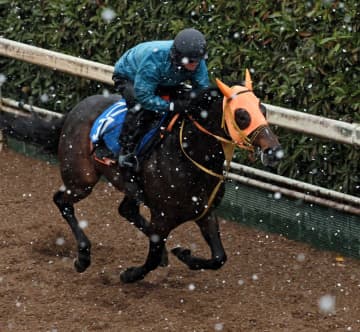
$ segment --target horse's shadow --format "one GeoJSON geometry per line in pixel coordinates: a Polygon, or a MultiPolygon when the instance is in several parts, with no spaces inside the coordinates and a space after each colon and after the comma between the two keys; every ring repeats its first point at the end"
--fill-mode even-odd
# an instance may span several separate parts
{"type": "Polygon", "coordinates": [[[77,254],[73,249],[74,241],[64,234],[60,232],[54,233],[49,230],[48,235],[46,235],[41,239],[33,244],[32,248],[32,252],[38,256],[45,257],[49,257],[70,258],[77,254]]]}

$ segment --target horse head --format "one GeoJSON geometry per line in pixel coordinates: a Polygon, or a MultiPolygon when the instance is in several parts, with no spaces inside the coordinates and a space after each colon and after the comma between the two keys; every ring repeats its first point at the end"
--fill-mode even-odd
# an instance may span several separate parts
{"type": "Polygon", "coordinates": [[[216,79],[217,85],[224,96],[223,101],[223,111],[222,126],[230,136],[232,140],[238,147],[252,151],[256,147],[260,148],[261,160],[265,166],[275,166],[280,160],[283,157],[284,153],[277,138],[274,133],[270,130],[269,125],[264,115],[264,107],[253,92],[252,83],[249,71],[246,69],[245,82],[245,86],[237,85],[230,87],[218,79],[216,79]]]}

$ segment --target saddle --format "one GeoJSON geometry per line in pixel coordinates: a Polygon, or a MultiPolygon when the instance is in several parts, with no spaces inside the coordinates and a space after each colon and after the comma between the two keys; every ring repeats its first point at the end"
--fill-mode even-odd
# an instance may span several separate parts
{"type": "MultiPolygon", "coordinates": [[[[116,157],[119,153],[121,148],[119,139],[128,109],[127,108],[125,99],[122,99],[117,102],[106,109],[95,121],[90,132],[90,138],[91,146],[90,150],[93,157],[96,161],[109,166],[113,165],[117,163],[116,157]]],[[[166,133],[170,131],[178,116],[171,118],[165,113],[157,124],[157,125],[148,131],[139,142],[135,150],[135,154],[139,164],[141,164],[143,160],[147,159],[155,146],[165,137],[166,133]]]]}

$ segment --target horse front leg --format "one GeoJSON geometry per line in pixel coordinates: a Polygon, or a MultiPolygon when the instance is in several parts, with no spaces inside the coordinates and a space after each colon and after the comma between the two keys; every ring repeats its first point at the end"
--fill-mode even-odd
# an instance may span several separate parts
{"type": "MultiPolygon", "coordinates": [[[[123,200],[119,206],[118,211],[121,216],[127,219],[130,223],[134,225],[141,231],[150,239],[153,231],[150,226],[150,224],[140,213],[140,207],[138,202],[134,199],[126,195],[123,200]]],[[[160,266],[164,267],[168,265],[168,256],[166,247],[164,244],[160,266]]]]}
{"type": "Polygon", "coordinates": [[[211,269],[215,270],[221,268],[225,263],[227,259],[226,254],[221,241],[219,229],[219,224],[216,216],[211,214],[197,221],[196,222],[199,227],[204,238],[209,246],[211,250],[211,259],[206,259],[194,256],[191,254],[191,250],[180,247],[172,248],[172,253],[180,260],[187,265],[190,269],[194,270],[205,269],[211,269]]]}
{"type": "MultiPolygon", "coordinates": [[[[75,237],[77,243],[78,255],[77,259],[74,262],[75,270],[80,273],[85,271],[90,265],[91,261],[91,255],[90,251],[91,247],[91,243],[79,225],[76,217],[74,211],[74,206],[72,201],[68,199],[66,192],[62,191],[59,191],[54,194],[53,199],[55,203],[59,209],[63,217],[69,225],[75,237]]],[[[79,198],[76,200],[80,200],[79,198]]]]}
{"type": "Polygon", "coordinates": [[[141,280],[151,271],[156,269],[160,265],[165,247],[166,240],[170,230],[161,229],[161,230],[153,228],[150,225],[149,230],[149,248],[148,255],[144,264],[140,266],[135,267],[131,267],[122,272],[120,276],[121,281],[125,283],[131,283],[136,281],[141,280]]]}

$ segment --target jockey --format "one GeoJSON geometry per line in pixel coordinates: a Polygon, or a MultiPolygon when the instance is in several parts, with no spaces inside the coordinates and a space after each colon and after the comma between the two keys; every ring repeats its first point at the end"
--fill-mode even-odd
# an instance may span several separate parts
{"type": "Polygon", "coordinates": [[[115,88],[127,101],[128,110],[121,134],[119,139],[121,147],[120,153],[118,158],[119,166],[125,168],[124,173],[125,182],[131,187],[130,192],[138,190],[134,174],[137,163],[136,157],[134,152],[137,144],[142,136],[149,130],[160,117],[169,112],[183,112],[191,101],[184,99],[169,101],[165,100],[158,95],[161,88],[176,87],[189,80],[195,92],[210,85],[206,61],[207,56],[205,39],[202,33],[195,29],[189,28],[181,31],[177,34],[174,40],[164,41],[153,41],[141,43],[125,52],[116,63],[113,76],[115,88]]]}

